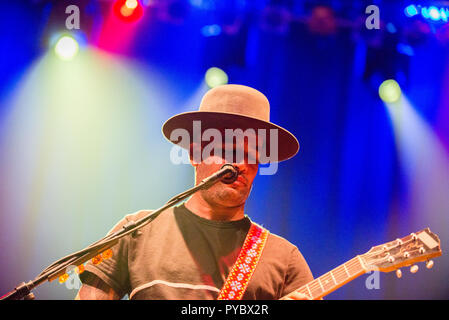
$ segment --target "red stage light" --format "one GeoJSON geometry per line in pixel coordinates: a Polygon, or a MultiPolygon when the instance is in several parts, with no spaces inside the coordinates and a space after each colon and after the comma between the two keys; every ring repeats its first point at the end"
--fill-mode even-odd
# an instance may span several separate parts
{"type": "Polygon", "coordinates": [[[129,22],[129,23],[138,21],[143,15],[143,7],[141,3],[137,0],[117,0],[113,6],[113,10],[116,16],[121,20],[125,22],[129,22]]]}

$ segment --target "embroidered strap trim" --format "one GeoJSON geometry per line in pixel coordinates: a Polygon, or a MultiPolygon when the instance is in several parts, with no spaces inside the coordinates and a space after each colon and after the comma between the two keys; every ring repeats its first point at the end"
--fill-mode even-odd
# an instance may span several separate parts
{"type": "Polygon", "coordinates": [[[253,223],[252,224],[244,242],[243,246],[235,263],[232,268],[222,289],[217,299],[218,300],[240,300],[242,297],[255,270],[268,237],[269,231],[253,223]]]}

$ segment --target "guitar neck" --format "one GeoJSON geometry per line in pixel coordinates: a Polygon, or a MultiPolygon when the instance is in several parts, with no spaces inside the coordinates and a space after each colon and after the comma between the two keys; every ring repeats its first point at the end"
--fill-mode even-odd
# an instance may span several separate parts
{"type": "Polygon", "coordinates": [[[317,278],[296,290],[295,291],[306,295],[314,299],[318,299],[325,296],[333,291],[337,289],[361,275],[365,273],[366,271],[360,257],[356,255],[356,257],[341,265],[337,267],[325,274],[317,278]]]}
{"type": "Polygon", "coordinates": [[[372,247],[366,254],[359,255],[298,289],[282,298],[283,299],[287,298],[294,293],[300,293],[314,299],[318,299],[323,297],[347,283],[370,270],[378,270],[384,272],[389,272],[405,266],[413,265],[413,263],[426,261],[426,267],[431,269],[433,262],[428,259],[442,255],[440,238],[435,234],[431,232],[429,227],[401,238],[391,241],[384,244],[372,247]]]}

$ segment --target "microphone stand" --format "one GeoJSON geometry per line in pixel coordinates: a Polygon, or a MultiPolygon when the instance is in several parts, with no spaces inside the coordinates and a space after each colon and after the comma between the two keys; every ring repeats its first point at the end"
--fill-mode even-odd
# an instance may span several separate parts
{"type": "Polygon", "coordinates": [[[136,221],[131,221],[126,224],[119,230],[93,243],[84,249],[73,253],[62,258],[51,264],[45,269],[33,280],[26,283],[23,282],[12,291],[0,298],[0,300],[31,300],[35,298],[31,290],[46,281],[52,281],[65,273],[67,268],[74,265],[80,265],[118,243],[119,239],[127,235],[135,232],[139,229],[148,224],[158,217],[160,213],[192,195],[196,192],[200,190],[209,188],[220,180],[224,183],[229,184],[235,181],[239,173],[237,168],[229,164],[224,164],[220,170],[203,180],[195,186],[173,197],[164,205],[158,209],[136,221]]]}

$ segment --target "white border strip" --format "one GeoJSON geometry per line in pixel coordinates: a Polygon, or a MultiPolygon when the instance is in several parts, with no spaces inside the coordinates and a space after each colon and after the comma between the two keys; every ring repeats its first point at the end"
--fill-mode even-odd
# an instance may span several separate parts
{"type": "Polygon", "coordinates": [[[221,291],[217,288],[212,286],[204,285],[196,285],[184,283],[175,283],[169,282],[162,280],[155,280],[137,287],[132,291],[129,297],[130,300],[138,291],[139,291],[157,284],[163,284],[171,287],[178,288],[185,288],[197,290],[209,290],[217,292],[221,291]]]}

